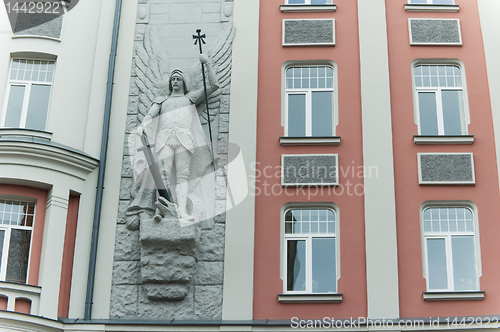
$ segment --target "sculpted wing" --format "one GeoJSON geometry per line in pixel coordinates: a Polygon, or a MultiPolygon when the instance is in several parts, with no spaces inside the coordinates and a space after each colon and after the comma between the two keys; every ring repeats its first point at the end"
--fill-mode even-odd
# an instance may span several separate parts
{"type": "MultiPolygon", "coordinates": [[[[210,95],[208,99],[209,103],[209,111],[212,122],[214,116],[219,113],[221,97],[225,95],[228,97],[230,90],[232,55],[232,44],[234,37],[235,29],[232,23],[227,23],[218,39],[213,45],[208,52],[208,56],[213,60],[213,67],[219,82],[219,89],[210,95]]],[[[203,87],[203,81],[200,62],[198,60],[193,66],[191,70],[191,77],[193,84],[193,89],[198,89],[203,87]]],[[[205,121],[207,120],[206,107],[205,101],[197,105],[198,113],[205,121]]]]}
{"type": "Polygon", "coordinates": [[[167,64],[168,58],[167,54],[161,42],[160,35],[156,27],[149,27],[145,30],[143,42],[136,47],[134,60],[136,77],[135,82],[139,90],[138,111],[138,120],[140,123],[151,107],[153,101],[156,97],[168,94],[168,83],[166,79],[168,66],[167,64]]]}

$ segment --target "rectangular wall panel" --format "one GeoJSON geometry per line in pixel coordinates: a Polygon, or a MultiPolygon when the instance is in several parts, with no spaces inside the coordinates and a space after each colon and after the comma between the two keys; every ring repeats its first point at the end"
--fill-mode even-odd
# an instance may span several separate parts
{"type": "Polygon", "coordinates": [[[418,155],[419,177],[419,184],[475,184],[474,166],[472,153],[422,153],[418,155]]]}
{"type": "Polygon", "coordinates": [[[302,19],[300,20],[283,20],[283,40],[282,42],[283,46],[293,46],[316,45],[335,45],[335,19],[302,19]]]}
{"type": "Polygon", "coordinates": [[[410,45],[462,45],[462,40],[460,27],[460,23],[458,19],[416,19],[410,18],[409,21],[410,45]]]}
{"type": "Polygon", "coordinates": [[[326,154],[314,155],[304,154],[302,155],[282,155],[282,185],[286,186],[293,185],[338,185],[338,154],[326,154]]]}

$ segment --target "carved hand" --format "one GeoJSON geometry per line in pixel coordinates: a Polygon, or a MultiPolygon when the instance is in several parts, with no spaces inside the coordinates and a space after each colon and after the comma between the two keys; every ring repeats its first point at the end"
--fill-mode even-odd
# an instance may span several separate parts
{"type": "Polygon", "coordinates": [[[200,62],[204,64],[208,64],[210,61],[209,57],[208,56],[204,54],[200,54],[199,58],[200,62]]]}

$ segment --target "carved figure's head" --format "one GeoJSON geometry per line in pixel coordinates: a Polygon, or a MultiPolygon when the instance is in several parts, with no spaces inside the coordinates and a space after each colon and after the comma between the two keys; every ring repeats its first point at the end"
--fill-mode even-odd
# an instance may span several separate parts
{"type": "Polygon", "coordinates": [[[173,91],[177,92],[181,89],[183,89],[183,93],[187,93],[187,87],[185,82],[185,78],[183,73],[181,69],[175,68],[172,72],[169,79],[169,90],[171,94],[173,91]]]}

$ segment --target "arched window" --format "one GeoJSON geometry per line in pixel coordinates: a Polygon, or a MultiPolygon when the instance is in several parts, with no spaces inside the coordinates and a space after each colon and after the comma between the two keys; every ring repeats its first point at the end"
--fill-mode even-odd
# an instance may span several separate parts
{"type": "Polygon", "coordinates": [[[284,267],[284,293],[310,294],[317,293],[337,293],[337,281],[339,261],[337,234],[337,214],[333,209],[325,208],[313,208],[301,207],[284,210],[284,257],[283,261],[284,267]]]}

